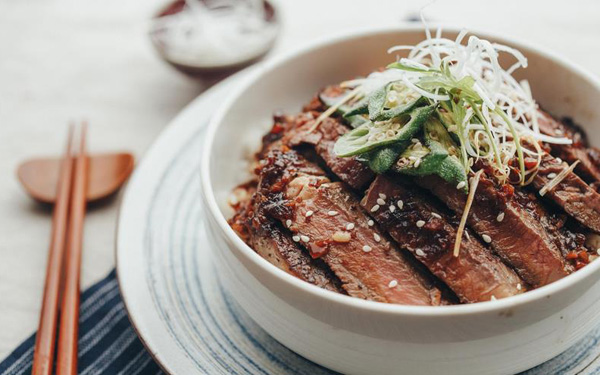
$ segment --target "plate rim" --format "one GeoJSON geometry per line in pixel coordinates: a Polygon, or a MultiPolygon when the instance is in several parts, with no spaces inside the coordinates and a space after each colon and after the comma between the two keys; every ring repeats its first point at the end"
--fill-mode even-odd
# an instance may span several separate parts
{"type": "MultiPolygon", "coordinates": [[[[164,337],[168,337],[168,345],[164,339],[160,345],[170,346],[166,348],[159,348],[179,357],[182,361],[168,357],[158,351],[157,340],[150,338],[149,327],[154,326],[153,321],[161,321],[157,314],[152,297],[149,292],[145,278],[142,286],[144,293],[148,297],[133,296],[133,292],[128,285],[136,283],[125,281],[132,277],[124,274],[131,269],[124,265],[123,253],[130,249],[130,245],[136,241],[129,237],[125,240],[122,234],[125,230],[124,226],[129,225],[124,217],[131,209],[138,209],[144,204],[133,192],[137,185],[149,179],[157,179],[166,171],[166,167],[173,158],[165,158],[165,165],[161,168],[147,170],[150,162],[162,150],[169,150],[172,155],[177,146],[185,141],[185,137],[180,135],[192,134],[200,129],[199,122],[188,121],[188,117],[198,111],[202,105],[218,97],[226,97],[228,93],[224,92],[225,88],[235,86],[257,67],[252,67],[238,72],[206,90],[181,109],[178,113],[160,132],[139,160],[132,175],[128,180],[119,201],[115,230],[114,253],[116,276],[119,291],[129,320],[134,331],[149,354],[165,374],[176,374],[179,367],[186,363],[192,366],[192,361],[180,349],[177,343],[173,340],[164,326],[160,326],[154,329],[163,331],[164,337]],[[152,308],[152,313],[155,317],[142,319],[138,310],[149,304],[152,308]],[[166,140],[173,137],[183,139],[183,142],[169,144],[166,140]]],[[[205,128],[213,114],[211,112],[206,121],[205,128]]],[[[138,247],[143,251],[143,243],[138,243],[138,247]]]]}

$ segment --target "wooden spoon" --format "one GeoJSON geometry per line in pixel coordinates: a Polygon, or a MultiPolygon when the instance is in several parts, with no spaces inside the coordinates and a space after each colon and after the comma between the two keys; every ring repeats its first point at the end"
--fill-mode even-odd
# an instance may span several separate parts
{"type": "MultiPolygon", "coordinates": [[[[109,154],[89,155],[89,179],[86,197],[88,202],[93,202],[109,196],[117,191],[131,174],[134,166],[134,158],[132,154],[126,153],[113,153],[109,154]]],[[[17,176],[24,188],[35,200],[46,203],[54,203],[56,199],[56,191],[60,168],[60,158],[40,158],[26,161],[18,167],[17,176]]]]}

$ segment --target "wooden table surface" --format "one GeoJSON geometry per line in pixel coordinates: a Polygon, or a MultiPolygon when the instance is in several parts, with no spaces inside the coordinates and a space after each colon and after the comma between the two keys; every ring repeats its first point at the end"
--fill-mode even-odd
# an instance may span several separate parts
{"type": "MultiPolygon", "coordinates": [[[[50,230],[50,210],[32,202],[21,189],[13,175],[20,160],[37,155],[57,154],[62,150],[68,120],[85,118],[91,123],[89,143],[91,151],[132,150],[139,158],[174,116],[189,102],[207,88],[208,84],[192,80],[174,71],[157,58],[147,38],[148,18],[165,2],[154,0],[30,0],[24,1],[0,0],[0,44],[3,48],[0,60],[0,210],[0,360],[37,328],[50,230]]],[[[600,2],[592,0],[578,1],[485,1],[441,0],[428,7],[425,13],[429,19],[471,28],[486,29],[519,38],[550,48],[600,76],[600,2]]],[[[297,47],[317,38],[358,27],[397,24],[420,13],[419,9],[429,1],[371,0],[277,0],[283,23],[282,35],[271,56],[297,47]]],[[[114,267],[114,233],[118,204],[117,199],[109,204],[91,208],[86,221],[82,284],[84,288],[99,280],[114,267]]]]}

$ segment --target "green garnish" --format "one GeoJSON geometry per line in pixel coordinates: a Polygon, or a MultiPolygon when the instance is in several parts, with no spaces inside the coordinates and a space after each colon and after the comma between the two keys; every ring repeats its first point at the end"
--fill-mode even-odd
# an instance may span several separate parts
{"type": "Polygon", "coordinates": [[[512,166],[518,163],[519,185],[528,184],[537,173],[538,165],[525,162],[525,153],[539,163],[541,150],[525,150],[520,140],[525,139],[530,143],[542,142],[569,145],[570,140],[540,134],[537,124],[538,108],[525,81],[518,82],[511,74],[518,68],[527,66],[527,59],[518,51],[510,47],[480,39],[461,31],[456,39],[442,38],[440,33],[414,46],[395,46],[389,52],[409,50],[407,56],[368,76],[343,83],[342,87],[351,89],[347,108],[342,107],[346,120],[352,123],[355,129],[338,139],[333,150],[340,157],[358,156],[377,173],[383,173],[391,169],[401,173],[416,175],[435,174],[460,187],[467,186],[467,175],[478,172],[474,162],[480,160],[493,167],[491,173],[502,183],[517,183],[508,177],[517,170],[512,166]],[[517,61],[507,69],[501,67],[499,58],[500,53],[511,55],[517,61]]]}
{"type": "MultiPolygon", "coordinates": [[[[366,110],[366,104],[364,113],[357,112],[352,114],[355,105],[351,105],[346,103],[338,106],[335,112],[343,117],[346,122],[353,128],[356,128],[366,122],[367,120],[362,114],[369,113],[366,110]]],[[[337,96],[333,97],[320,94],[319,97],[322,102],[328,107],[332,107],[339,103],[343,98],[343,96],[337,96]]]]}
{"type": "Polygon", "coordinates": [[[409,112],[403,113],[395,118],[384,122],[374,122],[370,121],[347,133],[338,139],[334,147],[334,151],[337,156],[344,157],[358,155],[368,152],[381,147],[408,141],[414,137],[421,129],[426,120],[430,117],[434,110],[435,106],[431,105],[426,107],[420,107],[413,109],[409,112]]]}
{"type": "Polygon", "coordinates": [[[384,148],[378,149],[367,154],[366,158],[366,162],[369,167],[373,171],[378,174],[382,174],[386,172],[391,169],[398,159],[405,145],[400,144],[400,145],[389,146],[384,148]]]}
{"type": "Polygon", "coordinates": [[[467,192],[466,186],[467,176],[464,168],[456,155],[458,151],[457,147],[444,127],[435,117],[431,117],[426,123],[424,127],[425,146],[418,142],[411,145],[401,154],[394,170],[400,173],[415,176],[437,175],[452,184],[457,185],[461,182],[465,182],[463,190],[467,192]]]}

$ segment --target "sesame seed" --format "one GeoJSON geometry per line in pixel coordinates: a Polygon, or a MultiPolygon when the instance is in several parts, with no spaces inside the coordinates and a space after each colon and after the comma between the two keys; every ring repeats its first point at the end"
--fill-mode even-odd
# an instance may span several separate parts
{"type": "Polygon", "coordinates": [[[292,238],[294,242],[298,242],[300,241],[300,237],[296,235],[292,237],[292,238]]]}
{"type": "Polygon", "coordinates": [[[397,286],[398,285],[398,281],[394,279],[395,280],[390,281],[390,283],[388,285],[389,288],[393,288],[397,286]]]}
{"type": "Polygon", "coordinates": [[[468,231],[465,231],[464,233],[466,237],[466,238],[470,240],[470,235],[468,231]]]}
{"type": "Polygon", "coordinates": [[[462,181],[458,183],[456,187],[456,189],[460,189],[458,190],[462,189],[466,186],[466,182],[464,181],[462,181]]]}
{"type": "Polygon", "coordinates": [[[502,212],[498,214],[497,218],[496,218],[498,222],[502,222],[504,220],[505,214],[506,213],[502,212]]]}
{"type": "Polygon", "coordinates": [[[416,168],[418,168],[419,167],[421,163],[421,159],[420,158],[416,160],[414,166],[416,168]]]}
{"type": "Polygon", "coordinates": [[[395,211],[396,207],[394,205],[390,205],[389,207],[389,211],[393,213],[395,211]]]}
{"type": "Polygon", "coordinates": [[[371,212],[377,212],[375,211],[379,210],[380,206],[376,204],[377,205],[375,205],[371,208],[371,212]]]}
{"type": "Polygon", "coordinates": [[[486,234],[484,234],[483,233],[482,238],[486,243],[491,243],[492,240],[490,236],[486,234]]]}
{"type": "Polygon", "coordinates": [[[562,131],[559,129],[555,129],[555,134],[560,135],[562,135],[562,131]]]}
{"type": "Polygon", "coordinates": [[[551,179],[552,179],[556,177],[558,175],[555,173],[551,173],[546,176],[551,179]]]}
{"type": "Polygon", "coordinates": [[[521,290],[522,288],[522,286],[519,282],[516,287],[518,289],[516,290],[521,290]]]}
{"type": "Polygon", "coordinates": [[[397,203],[398,208],[401,209],[402,209],[404,204],[402,200],[399,200],[397,203]]]}
{"type": "Polygon", "coordinates": [[[306,212],[305,217],[307,217],[307,218],[313,215],[314,212],[311,210],[310,210],[306,212]]]}
{"type": "Polygon", "coordinates": [[[367,224],[369,225],[367,226],[373,226],[374,224],[373,220],[368,220],[367,224]]]}
{"type": "Polygon", "coordinates": [[[366,245],[364,245],[362,249],[363,251],[367,253],[371,251],[373,249],[370,246],[366,245]]]}
{"type": "Polygon", "coordinates": [[[334,216],[338,215],[338,212],[336,211],[330,210],[332,211],[328,211],[328,216],[334,216]]]}
{"type": "Polygon", "coordinates": [[[300,238],[302,241],[306,243],[310,241],[310,238],[309,237],[305,235],[301,235],[300,238]]]}
{"type": "Polygon", "coordinates": [[[374,239],[376,242],[380,242],[381,241],[381,237],[376,233],[374,233],[374,239]]]}
{"type": "Polygon", "coordinates": [[[491,297],[491,301],[493,301],[497,300],[495,296],[493,294],[491,297]]]}
{"type": "Polygon", "coordinates": [[[292,225],[292,221],[289,219],[287,220],[286,221],[286,226],[289,227],[292,225]]]}
{"type": "Polygon", "coordinates": [[[416,252],[417,256],[423,257],[424,255],[425,257],[425,254],[423,250],[421,249],[416,249],[415,254],[416,252]]]}
{"type": "Polygon", "coordinates": [[[415,144],[420,142],[419,139],[415,138],[412,138],[411,141],[412,143],[416,143],[415,144]]]}
{"type": "Polygon", "coordinates": [[[377,204],[381,205],[385,205],[385,203],[386,203],[384,199],[380,198],[377,199],[377,204]]]}
{"type": "Polygon", "coordinates": [[[562,159],[560,158],[556,158],[555,160],[557,161],[555,162],[562,163],[562,159]]]}
{"type": "Polygon", "coordinates": [[[354,223],[350,223],[346,225],[346,230],[350,230],[354,229],[355,225],[354,223]]]}
{"type": "Polygon", "coordinates": [[[351,236],[350,233],[346,232],[338,231],[333,234],[332,238],[335,242],[346,243],[350,241],[351,240],[351,236]]]}
{"type": "Polygon", "coordinates": [[[432,212],[431,215],[433,217],[440,219],[442,218],[440,215],[434,212],[432,212]]]}
{"type": "Polygon", "coordinates": [[[384,199],[384,201],[387,197],[385,194],[381,193],[379,193],[379,198],[384,199]]]}
{"type": "Polygon", "coordinates": [[[600,249],[599,247],[596,251],[597,254],[600,255],[600,249]]]}
{"type": "Polygon", "coordinates": [[[421,228],[422,227],[425,225],[425,221],[421,220],[420,220],[416,222],[417,227],[421,228]]]}

